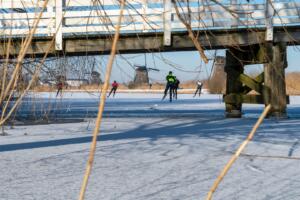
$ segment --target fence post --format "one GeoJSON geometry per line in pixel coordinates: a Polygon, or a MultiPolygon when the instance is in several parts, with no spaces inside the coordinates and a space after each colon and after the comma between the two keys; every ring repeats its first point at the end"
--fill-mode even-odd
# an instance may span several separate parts
{"type": "Polygon", "coordinates": [[[265,7],[265,17],[266,31],[265,40],[268,41],[273,41],[273,17],[275,12],[274,11],[273,5],[274,6],[273,4],[272,6],[272,0],[266,0],[265,7]]]}
{"type": "MultiPolygon", "coordinates": [[[[231,14],[235,16],[232,21],[231,26],[232,27],[237,27],[238,25],[238,21],[239,23],[238,18],[238,17],[236,13],[233,13],[231,14]]],[[[231,9],[231,10],[236,11],[237,11],[237,0],[232,0],[230,1],[231,7],[230,5],[231,9]]]]}
{"type": "Polygon", "coordinates": [[[143,0],[142,3],[142,9],[143,23],[143,32],[146,32],[147,30],[147,20],[146,22],[147,18],[147,0],[143,0]]]}
{"type": "Polygon", "coordinates": [[[55,3],[56,8],[55,9],[55,28],[57,32],[56,31],[55,40],[55,49],[57,50],[61,50],[63,49],[62,44],[63,41],[62,36],[62,29],[63,19],[62,21],[63,14],[62,10],[63,4],[63,0],[56,0],[55,3]]]}
{"type": "Polygon", "coordinates": [[[49,15],[49,23],[47,29],[48,27],[48,36],[53,36],[56,31],[55,28],[55,17],[54,6],[56,6],[49,3],[47,6],[47,12],[49,15]]]}
{"type": "Polygon", "coordinates": [[[166,46],[170,46],[171,44],[171,33],[172,29],[171,25],[172,19],[171,20],[172,14],[172,7],[171,0],[164,0],[164,11],[163,15],[164,29],[164,45],[166,46]]]}

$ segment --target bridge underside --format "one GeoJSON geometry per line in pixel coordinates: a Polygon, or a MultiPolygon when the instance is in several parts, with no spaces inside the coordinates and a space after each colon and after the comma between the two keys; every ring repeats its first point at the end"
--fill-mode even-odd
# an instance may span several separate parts
{"type": "MultiPolygon", "coordinates": [[[[118,45],[118,49],[120,53],[131,53],[154,52],[181,51],[186,51],[195,50],[195,46],[188,36],[187,32],[173,32],[171,37],[172,39],[170,46],[164,46],[163,41],[163,34],[147,33],[132,34],[122,35],[119,40],[118,45]]],[[[265,43],[265,29],[240,29],[236,30],[230,30],[226,31],[222,30],[218,30],[203,32],[199,32],[198,40],[203,47],[208,50],[215,49],[225,49],[236,46],[246,46],[265,43]]],[[[63,51],[56,51],[54,46],[50,48],[49,56],[67,55],[68,56],[95,55],[102,55],[109,54],[111,48],[112,42],[111,36],[87,35],[83,37],[74,36],[64,37],[63,42],[63,51]]],[[[283,42],[289,45],[296,45],[300,44],[300,29],[296,27],[275,28],[273,43],[283,42]]],[[[44,38],[35,38],[27,52],[27,57],[42,57],[51,44],[51,38],[44,38]]],[[[10,55],[13,57],[18,55],[22,42],[22,38],[13,39],[13,47],[10,51],[10,55]]],[[[5,58],[6,44],[7,40],[0,40],[0,57],[5,58]]]]}

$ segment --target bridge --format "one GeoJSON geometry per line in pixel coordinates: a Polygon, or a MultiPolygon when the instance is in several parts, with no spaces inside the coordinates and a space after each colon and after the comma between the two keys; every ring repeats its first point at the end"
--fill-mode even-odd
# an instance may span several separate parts
{"type": "MultiPolygon", "coordinates": [[[[127,0],[126,7],[122,23],[120,39],[117,47],[120,53],[177,51],[181,50],[195,50],[195,42],[191,40],[188,27],[192,30],[194,36],[203,49],[227,49],[225,69],[227,76],[227,87],[224,99],[226,106],[227,117],[241,117],[242,103],[257,103],[272,104],[272,114],[278,116],[284,116],[286,112],[286,105],[289,99],[286,95],[285,87],[284,70],[287,66],[286,55],[286,45],[298,45],[300,40],[300,0],[287,1],[283,0],[235,0],[191,0],[187,1],[157,0],[127,0]],[[265,64],[264,72],[255,78],[251,78],[243,73],[245,65],[260,63],[265,64]],[[248,94],[254,90],[257,94],[248,94]]],[[[26,53],[27,56],[43,56],[50,46],[50,55],[54,56],[62,54],[68,56],[76,55],[105,54],[109,53],[112,42],[111,37],[114,33],[120,8],[118,1],[112,0],[13,0],[0,2],[0,57],[4,58],[7,53],[6,43],[11,37],[13,46],[8,52],[11,57],[17,56],[25,36],[34,28],[38,14],[42,14],[30,46],[26,53]],[[55,45],[51,47],[52,38],[55,38],[55,45]]]]}

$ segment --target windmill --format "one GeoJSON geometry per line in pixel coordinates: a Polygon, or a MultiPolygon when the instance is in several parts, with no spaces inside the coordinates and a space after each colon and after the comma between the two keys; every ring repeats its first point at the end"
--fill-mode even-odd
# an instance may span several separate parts
{"type": "Polygon", "coordinates": [[[222,93],[224,89],[225,91],[226,79],[226,74],[224,70],[225,64],[225,57],[221,56],[217,56],[214,58],[213,69],[212,67],[213,72],[209,80],[209,84],[210,92],[215,93],[222,93]]]}
{"type": "Polygon", "coordinates": [[[213,68],[213,72],[212,77],[217,77],[224,76],[225,72],[224,73],[225,61],[225,57],[221,56],[216,56],[214,59],[213,68]]]}
{"type": "Polygon", "coordinates": [[[149,79],[148,72],[151,71],[160,71],[157,69],[153,68],[149,68],[145,66],[141,65],[136,65],[134,66],[135,68],[135,73],[134,82],[133,80],[134,85],[147,84],[149,84],[149,79]]]}

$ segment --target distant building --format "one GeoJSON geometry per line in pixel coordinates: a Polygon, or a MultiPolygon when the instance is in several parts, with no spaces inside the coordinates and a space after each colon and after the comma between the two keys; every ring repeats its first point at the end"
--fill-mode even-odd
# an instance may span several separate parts
{"type": "Polygon", "coordinates": [[[86,79],[68,79],[64,82],[68,85],[67,86],[75,87],[79,87],[83,85],[88,85],[89,83],[90,82],[86,79]]]}
{"type": "Polygon", "coordinates": [[[65,78],[67,77],[59,75],[61,76],[57,76],[56,79],[44,79],[42,80],[42,84],[50,85],[51,86],[55,86],[60,82],[65,82],[63,83],[67,86],[74,87],[79,87],[83,85],[88,85],[89,83],[90,82],[86,79],[81,79],[73,78],[67,79],[65,78]]]}

